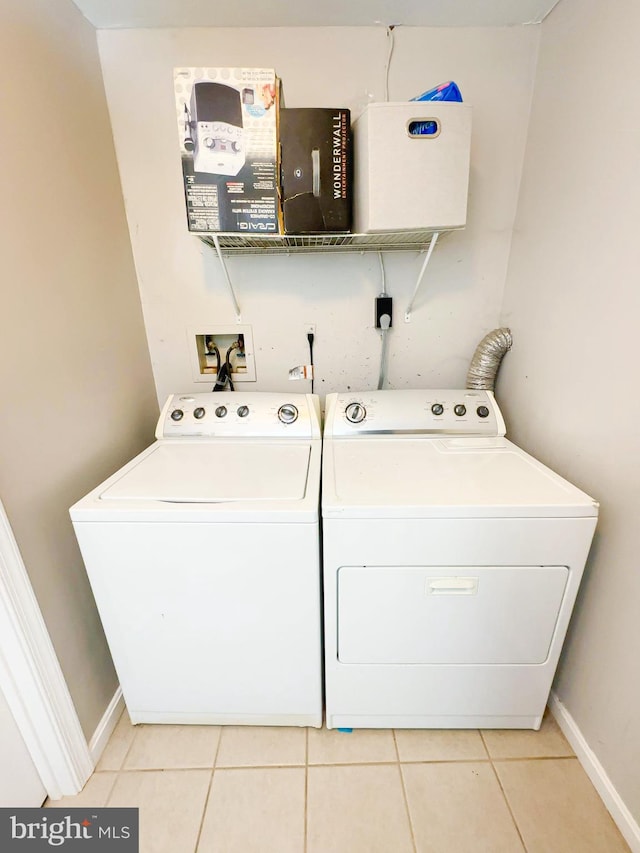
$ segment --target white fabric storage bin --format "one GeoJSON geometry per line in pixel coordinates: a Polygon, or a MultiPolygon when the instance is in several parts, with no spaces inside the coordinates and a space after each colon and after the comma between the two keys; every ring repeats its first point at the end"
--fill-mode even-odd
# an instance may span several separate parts
{"type": "Polygon", "coordinates": [[[429,229],[442,230],[463,227],[466,223],[471,131],[471,106],[460,102],[414,102],[369,104],[354,124],[354,230],[359,233],[429,229]]]}

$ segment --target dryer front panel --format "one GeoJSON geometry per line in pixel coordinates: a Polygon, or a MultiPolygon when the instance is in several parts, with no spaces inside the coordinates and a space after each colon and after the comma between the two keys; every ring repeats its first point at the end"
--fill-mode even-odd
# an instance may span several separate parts
{"type": "Polygon", "coordinates": [[[349,664],[543,664],[548,658],[569,574],[566,566],[520,566],[470,567],[344,566],[338,570],[338,600],[337,645],[339,662],[349,664]]]}

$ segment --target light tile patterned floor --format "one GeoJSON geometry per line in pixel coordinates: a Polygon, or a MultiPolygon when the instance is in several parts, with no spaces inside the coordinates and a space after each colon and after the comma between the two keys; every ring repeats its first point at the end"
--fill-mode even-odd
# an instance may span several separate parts
{"type": "Polygon", "coordinates": [[[547,713],[540,731],[454,731],[362,730],[346,733],[323,729],[193,726],[132,726],[125,711],[90,781],[77,797],[46,803],[53,806],[136,806],[140,808],[141,853],[406,853],[623,853],[629,849],[552,717],[547,713]]]}

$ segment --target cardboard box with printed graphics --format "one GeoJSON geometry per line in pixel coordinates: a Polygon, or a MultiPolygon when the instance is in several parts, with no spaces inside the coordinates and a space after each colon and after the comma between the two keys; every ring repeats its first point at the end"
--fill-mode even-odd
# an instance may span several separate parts
{"type": "Polygon", "coordinates": [[[354,141],[354,230],[360,233],[392,231],[433,230],[461,228],[466,224],[470,155],[471,123],[471,107],[465,103],[432,102],[370,103],[353,125],[354,141]]]}
{"type": "Polygon", "coordinates": [[[281,108],[279,119],[280,161],[284,231],[288,234],[308,234],[328,232],[347,232],[351,231],[352,193],[352,177],[350,119],[350,110],[339,108],[281,108]]]}
{"type": "Polygon", "coordinates": [[[278,81],[273,69],[245,68],[176,68],[173,73],[182,165],[182,172],[189,230],[196,233],[231,232],[266,234],[279,232],[280,215],[277,156],[278,81]]]}

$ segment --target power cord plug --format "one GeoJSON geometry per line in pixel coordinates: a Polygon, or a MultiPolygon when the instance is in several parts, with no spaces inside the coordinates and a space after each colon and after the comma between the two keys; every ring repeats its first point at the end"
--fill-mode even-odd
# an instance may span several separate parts
{"type": "Polygon", "coordinates": [[[310,354],[311,376],[311,394],[314,390],[314,360],[313,353],[314,337],[315,337],[313,332],[308,332],[307,336],[309,347],[310,354]]]}
{"type": "Polygon", "coordinates": [[[375,303],[375,327],[379,329],[383,328],[382,323],[382,318],[387,315],[388,319],[388,324],[385,328],[389,329],[392,325],[392,297],[384,295],[376,298],[375,303]]]}

